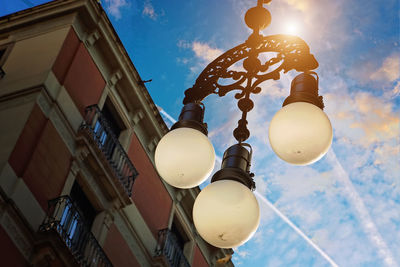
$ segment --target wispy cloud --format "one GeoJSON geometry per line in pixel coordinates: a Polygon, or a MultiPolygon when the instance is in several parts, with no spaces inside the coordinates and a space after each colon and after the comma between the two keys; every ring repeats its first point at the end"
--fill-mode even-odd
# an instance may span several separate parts
{"type": "Polygon", "coordinates": [[[181,63],[189,65],[189,68],[191,72],[191,75],[196,74],[203,68],[223,53],[222,49],[212,47],[211,45],[205,42],[195,41],[191,42],[183,40],[178,40],[177,47],[185,49],[190,49],[195,55],[194,59],[184,58],[178,58],[177,61],[181,63]]]}
{"type": "Polygon", "coordinates": [[[372,143],[385,141],[399,136],[400,132],[400,120],[399,115],[394,113],[392,109],[392,105],[389,103],[383,103],[383,99],[378,99],[367,93],[357,93],[355,100],[355,105],[359,112],[360,117],[355,119],[355,122],[349,126],[351,127],[363,129],[365,136],[362,141],[367,145],[372,143]]]}
{"type": "Polygon", "coordinates": [[[106,10],[117,20],[121,18],[121,9],[127,6],[128,6],[128,4],[127,0],[104,0],[106,10]]]}
{"type": "Polygon", "coordinates": [[[308,0],[299,1],[297,0],[284,0],[287,4],[294,7],[299,10],[303,12],[309,12],[311,7],[312,1],[308,0]]]}
{"type": "Polygon", "coordinates": [[[262,201],[270,208],[286,223],[298,234],[312,247],[325,259],[333,266],[336,267],[338,266],[332,258],[325,252],[302,231],[287,217],[281,212],[267,199],[262,195],[256,191],[255,192],[256,196],[262,201]]]}
{"type": "Polygon", "coordinates": [[[367,148],[374,144],[387,141],[398,138],[400,131],[400,120],[398,112],[394,107],[390,100],[377,97],[371,93],[365,92],[357,92],[351,95],[344,93],[340,95],[334,94],[325,94],[326,101],[331,104],[327,107],[327,111],[330,116],[335,128],[336,136],[348,138],[353,144],[357,144],[367,148]]]}
{"type": "Polygon", "coordinates": [[[386,96],[388,98],[394,98],[399,96],[400,94],[400,81],[397,81],[395,85],[394,84],[393,89],[388,92],[386,96]]]}
{"type": "Polygon", "coordinates": [[[165,111],[162,107],[158,106],[157,107],[157,108],[160,113],[167,121],[167,125],[170,127],[177,122],[176,119],[175,119],[165,111]]]}
{"type": "Polygon", "coordinates": [[[400,78],[400,53],[393,53],[385,59],[380,67],[370,75],[370,79],[376,81],[387,81],[392,82],[400,78]]]}
{"type": "Polygon", "coordinates": [[[362,199],[357,192],[352,183],[347,173],[342,166],[336,156],[332,149],[328,153],[327,157],[328,159],[334,167],[337,173],[337,177],[340,182],[343,183],[344,187],[347,197],[351,202],[357,213],[360,219],[361,224],[363,227],[366,234],[370,239],[373,244],[377,247],[379,254],[383,259],[387,266],[398,266],[393,256],[386,243],[379,232],[368,211],[362,199]]]}
{"type": "Polygon", "coordinates": [[[194,41],[191,48],[197,57],[207,62],[211,62],[223,53],[223,51],[217,48],[212,48],[209,44],[205,43],[197,42],[199,41],[194,41]]]}
{"type": "Polygon", "coordinates": [[[146,0],[144,4],[143,11],[142,10],[142,15],[146,16],[153,20],[156,20],[158,16],[158,14],[156,13],[154,8],[150,0],[146,0]]]}
{"type": "Polygon", "coordinates": [[[251,253],[249,251],[245,250],[243,250],[238,248],[235,250],[235,254],[236,252],[241,258],[245,258],[249,256],[251,253]]]}
{"type": "Polygon", "coordinates": [[[385,89],[391,86],[395,81],[400,79],[400,52],[394,52],[382,59],[378,55],[374,56],[369,56],[365,59],[361,60],[352,68],[349,71],[350,76],[357,80],[360,84],[364,85],[368,85],[378,89],[385,89]]]}

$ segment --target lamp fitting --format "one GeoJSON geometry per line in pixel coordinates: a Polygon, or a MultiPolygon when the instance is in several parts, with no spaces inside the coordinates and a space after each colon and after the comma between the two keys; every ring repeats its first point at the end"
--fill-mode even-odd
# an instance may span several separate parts
{"type": "Polygon", "coordinates": [[[251,150],[251,146],[247,144],[244,143],[240,144],[236,144],[228,148],[224,153],[222,162],[221,169],[212,176],[211,182],[222,180],[233,180],[241,183],[253,191],[255,188],[255,183],[253,179],[254,174],[250,172],[251,161],[252,151],[249,152],[244,146],[249,146],[251,150]]]}
{"type": "Polygon", "coordinates": [[[292,103],[299,102],[305,102],[310,103],[317,106],[323,110],[324,106],[323,100],[322,96],[318,96],[318,79],[317,79],[309,73],[301,73],[293,79],[291,85],[291,89],[290,94],[284,101],[282,107],[292,103]]]}
{"type": "Polygon", "coordinates": [[[188,128],[192,128],[197,130],[201,132],[207,136],[208,132],[207,128],[207,124],[203,122],[204,114],[204,107],[205,106],[200,103],[187,103],[189,104],[185,104],[181,111],[179,118],[179,119],[171,128],[171,130],[184,127],[188,128]]]}

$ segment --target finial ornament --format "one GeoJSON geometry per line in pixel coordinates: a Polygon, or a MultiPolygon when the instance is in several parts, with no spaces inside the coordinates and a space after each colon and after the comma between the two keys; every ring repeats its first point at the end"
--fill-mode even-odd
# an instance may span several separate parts
{"type": "Polygon", "coordinates": [[[271,22],[271,15],[269,11],[263,7],[261,6],[258,6],[251,8],[246,12],[245,17],[245,24],[255,32],[257,32],[266,28],[271,22]]]}
{"type": "Polygon", "coordinates": [[[264,4],[268,4],[273,0],[258,0],[257,4],[258,6],[262,6],[264,4]]]}
{"type": "Polygon", "coordinates": [[[248,27],[252,29],[253,29],[253,33],[257,33],[261,30],[265,29],[271,22],[271,15],[269,11],[263,7],[263,4],[268,4],[272,1],[270,0],[258,0],[257,5],[256,7],[251,8],[246,12],[245,17],[245,22],[248,27]]]}

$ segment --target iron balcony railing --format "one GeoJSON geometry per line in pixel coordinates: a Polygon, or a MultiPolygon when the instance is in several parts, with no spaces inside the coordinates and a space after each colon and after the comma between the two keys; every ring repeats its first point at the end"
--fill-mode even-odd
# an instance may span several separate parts
{"type": "Polygon", "coordinates": [[[110,124],[97,106],[98,105],[91,105],[86,108],[85,113],[85,119],[80,128],[82,130],[88,130],[93,139],[106,158],[128,195],[131,196],[133,183],[138,173],[128,156],[111,129],[110,124]]]}
{"type": "Polygon", "coordinates": [[[169,229],[163,229],[158,232],[158,242],[156,250],[156,256],[164,256],[166,259],[170,267],[191,267],[187,260],[183,253],[183,249],[179,246],[177,236],[169,229]]]}
{"type": "Polygon", "coordinates": [[[112,267],[112,264],[91,232],[81,212],[69,196],[61,196],[48,202],[48,210],[46,218],[40,227],[38,231],[45,232],[55,231],[63,241],[77,261],[83,266],[87,267],[91,266],[102,267],[112,267]]]}

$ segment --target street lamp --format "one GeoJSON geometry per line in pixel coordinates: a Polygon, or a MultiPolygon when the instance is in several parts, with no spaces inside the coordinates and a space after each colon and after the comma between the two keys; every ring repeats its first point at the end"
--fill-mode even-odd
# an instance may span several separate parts
{"type": "Polygon", "coordinates": [[[171,131],[162,138],[157,146],[155,154],[155,161],[156,167],[162,178],[168,183],[175,187],[182,188],[191,188],[197,186],[205,181],[209,176],[214,168],[215,158],[215,154],[213,146],[207,136],[207,126],[203,123],[204,107],[198,104],[190,103],[183,108],[178,121],[171,127],[171,131]]]}
{"type": "Polygon", "coordinates": [[[199,76],[193,86],[185,91],[184,105],[178,121],[160,141],[155,151],[155,162],[157,170],[166,182],[178,188],[191,188],[199,185],[208,178],[214,166],[215,156],[214,149],[207,137],[207,124],[203,122],[205,108],[201,101],[210,94],[216,94],[222,97],[232,91],[237,91],[235,97],[238,101],[238,108],[243,113],[233,134],[238,142],[226,150],[223,156],[221,169],[214,174],[209,185],[200,192],[195,201],[193,208],[193,218],[196,229],[207,242],[217,247],[228,248],[240,246],[252,237],[259,224],[260,216],[258,203],[252,191],[255,189],[254,174],[250,172],[252,152],[251,146],[244,142],[249,138],[250,132],[247,127],[247,113],[253,109],[254,104],[250,96],[261,92],[260,84],[267,80],[279,80],[281,71],[285,73],[291,70],[301,72],[291,83],[290,95],[284,100],[283,107],[274,115],[269,128],[269,139],[272,149],[282,160],[295,165],[305,165],[313,163],[326,154],[332,142],[332,129],[329,119],[323,111],[324,106],[322,96],[318,96],[318,75],[312,70],[318,67],[318,63],[303,40],[298,37],[290,35],[278,35],[264,36],[259,32],[270,24],[271,14],[262,6],[272,0],[258,0],[257,6],[249,9],[245,15],[245,22],[253,31],[246,41],[224,53],[208,65],[199,76]],[[276,55],[263,63],[259,58],[260,53],[272,52],[276,55]],[[238,64],[242,65],[242,69],[237,68],[238,64]]]}

